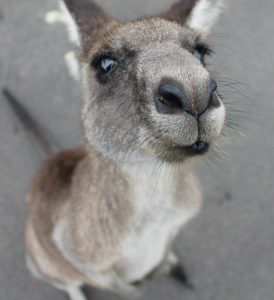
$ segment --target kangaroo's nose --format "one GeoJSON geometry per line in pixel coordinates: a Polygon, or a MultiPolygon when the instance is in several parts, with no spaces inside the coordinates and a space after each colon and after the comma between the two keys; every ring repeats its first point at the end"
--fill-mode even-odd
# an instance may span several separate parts
{"type": "Polygon", "coordinates": [[[210,84],[208,88],[208,93],[202,97],[204,98],[203,105],[198,108],[200,109],[195,108],[195,105],[190,105],[188,100],[183,91],[177,86],[173,84],[167,83],[160,85],[159,90],[158,88],[158,93],[155,99],[156,108],[159,113],[168,114],[176,113],[184,111],[196,117],[197,118],[209,109],[215,107],[220,107],[220,102],[216,94],[217,86],[215,79],[210,84]]]}

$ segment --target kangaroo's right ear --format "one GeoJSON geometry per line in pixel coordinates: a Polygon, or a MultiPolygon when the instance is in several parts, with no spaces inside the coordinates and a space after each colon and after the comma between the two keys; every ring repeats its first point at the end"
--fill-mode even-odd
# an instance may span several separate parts
{"type": "Polygon", "coordinates": [[[182,25],[185,25],[200,33],[202,36],[206,37],[210,32],[213,26],[216,22],[224,10],[225,0],[180,0],[173,4],[169,10],[160,16],[169,20],[174,21],[182,25]]]}
{"type": "Polygon", "coordinates": [[[65,16],[67,25],[68,25],[71,40],[78,45],[84,44],[86,40],[87,42],[93,39],[96,35],[100,29],[104,27],[106,23],[111,22],[112,18],[104,12],[104,10],[92,0],[62,0],[61,3],[61,8],[65,16]]]}

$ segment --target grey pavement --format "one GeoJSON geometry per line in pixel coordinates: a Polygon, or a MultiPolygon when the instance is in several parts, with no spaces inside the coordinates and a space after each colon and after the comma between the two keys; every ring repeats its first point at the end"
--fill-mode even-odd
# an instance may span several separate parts
{"type": "MultiPolygon", "coordinates": [[[[160,278],[146,285],[143,299],[224,300],[274,300],[274,91],[274,0],[233,0],[210,38],[215,51],[211,67],[215,70],[226,100],[236,112],[245,134],[231,139],[231,144],[222,148],[229,154],[221,154],[216,158],[218,166],[213,162],[199,164],[196,171],[202,183],[205,201],[203,211],[180,235],[176,243],[176,249],[195,285],[195,291],[188,291],[169,278],[160,278]]],[[[64,53],[71,48],[62,25],[50,26],[44,22],[45,13],[57,7],[55,0],[0,0],[0,86],[8,86],[40,121],[49,133],[64,147],[72,147],[82,142],[80,124],[80,89],[68,74],[63,57],[64,53]]],[[[32,177],[41,162],[36,150],[1,96],[0,101],[0,300],[24,300],[65,299],[65,295],[47,285],[32,278],[25,267],[23,237],[25,217],[25,193],[32,177]]],[[[167,6],[170,0],[101,0],[111,15],[128,18],[158,11],[167,6]]],[[[114,295],[93,291],[90,298],[98,300],[119,299],[114,295]]]]}

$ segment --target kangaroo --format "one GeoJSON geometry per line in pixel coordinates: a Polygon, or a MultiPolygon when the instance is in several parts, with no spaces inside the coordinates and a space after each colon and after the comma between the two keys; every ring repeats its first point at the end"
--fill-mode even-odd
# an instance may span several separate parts
{"type": "Polygon", "coordinates": [[[167,11],[159,15],[128,22],[121,22],[111,17],[92,0],[64,0],[64,6],[69,18],[69,26],[75,41],[80,50],[79,56],[83,94],[82,124],[86,142],[84,147],[55,154],[45,162],[35,177],[28,194],[28,215],[26,229],[27,264],[34,276],[68,293],[71,300],[87,300],[82,287],[87,286],[111,291],[131,298],[139,295],[139,284],[153,274],[174,274],[186,280],[179,261],[171,246],[180,229],[198,213],[201,207],[202,199],[200,188],[192,170],[192,162],[198,157],[202,158],[216,146],[222,138],[227,115],[213,76],[207,69],[205,58],[212,52],[205,40],[224,7],[224,0],[182,0],[176,3],[167,11]]]}

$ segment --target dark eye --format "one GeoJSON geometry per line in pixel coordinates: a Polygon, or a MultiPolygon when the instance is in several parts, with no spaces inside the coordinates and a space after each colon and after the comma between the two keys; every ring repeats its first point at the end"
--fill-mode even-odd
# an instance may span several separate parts
{"type": "Polygon", "coordinates": [[[204,59],[206,55],[210,55],[212,54],[212,50],[207,46],[202,44],[197,44],[195,47],[194,51],[193,53],[194,57],[203,62],[204,62],[204,59]]]}
{"type": "Polygon", "coordinates": [[[104,58],[99,61],[99,67],[102,73],[105,74],[109,73],[110,71],[114,69],[117,64],[118,63],[114,60],[110,58],[104,58]]]}

